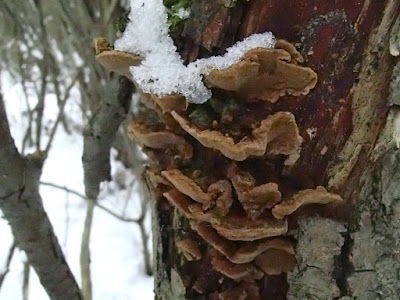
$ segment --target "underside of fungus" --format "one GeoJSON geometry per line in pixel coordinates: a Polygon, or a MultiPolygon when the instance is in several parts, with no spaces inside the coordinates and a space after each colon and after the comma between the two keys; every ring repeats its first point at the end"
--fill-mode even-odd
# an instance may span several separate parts
{"type": "Polygon", "coordinates": [[[275,183],[267,183],[259,186],[255,186],[255,180],[249,173],[245,172],[241,172],[235,164],[232,164],[228,171],[227,175],[230,179],[236,191],[238,198],[249,217],[253,219],[257,218],[267,208],[271,208],[281,200],[281,194],[278,189],[278,185],[275,183]]]}
{"type": "Polygon", "coordinates": [[[218,150],[224,155],[229,158],[236,161],[241,161],[245,160],[250,156],[261,156],[267,153],[273,155],[282,154],[289,155],[295,151],[300,145],[302,141],[294,116],[288,112],[279,112],[269,116],[261,122],[259,126],[255,128],[250,136],[243,138],[240,142],[236,143],[232,137],[226,136],[219,131],[207,130],[201,130],[192,124],[187,120],[174,111],[171,114],[184,130],[198,140],[204,147],[211,148],[218,150]]]}
{"type": "Polygon", "coordinates": [[[208,223],[222,236],[229,240],[236,241],[252,241],[274,236],[278,236],[286,233],[288,228],[287,220],[280,220],[265,216],[254,220],[248,219],[245,214],[233,212],[222,218],[216,213],[214,211],[204,212],[202,206],[193,201],[188,197],[176,189],[168,191],[164,195],[174,207],[178,209],[183,215],[190,219],[208,223]]]}
{"type": "Polygon", "coordinates": [[[179,95],[174,95],[162,96],[162,97],[147,93],[142,93],[141,96],[142,101],[153,109],[159,108],[164,113],[169,113],[172,111],[183,112],[187,110],[189,104],[183,96],[179,95]]]}
{"type": "Polygon", "coordinates": [[[237,242],[231,241],[219,235],[215,229],[205,223],[200,223],[193,221],[191,223],[191,228],[197,232],[207,243],[222,254],[233,263],[240,264],[252,262],[257,256],[269,249],[274,249],[285,252],[290,255],[294,255],[293,244],[289,241],[279,237],[275,238],[270,238],[253,242],[237,242]]]}
{"type": "Polygon", "coordinates": [[[128,52],[113,50],[111,48],[107,41],[103,38],[97,38],[95,40],[96,60],[106,69],[110,72],[115,72],[126,77],[132,81],[133,81],[132,75],[129,68],[132,66],[136,66],[140,64],[143,59],[142,57],[128,52]]]}
{"type": "Polygon", "coordinates": [[[197,245],[193,240],[189,239],[186,239],[175,242],[177,247],[179,252],[183,254],[188,261],[197,261],[197,260],[201,259],[202,255],[200,250],[197,245]]]}
{"type": "Polygon", "coordinates": [[[263,272],[257,268],[252,264],[247,263],[241,264],[235,264],[231,262],[222,255],[216,250],[211,250],[211,263],[214,268],[219,272],[231,279],[238,281],[244,280],[245,281],[250,281],[260,279],[264,276],[263,272]]]}
{"type": "Polygon", "coordinates": [[[173,133],[168,131],[149,131],[146,125],[140,122],[132,122],[128,128],[128,133],[131,139],[135,141],[140,145],[145,146],[152,148],[159,149],[177,149],[182,156],[187,159],[191,158],[193,153],[192,147],[184,138],[173,133]]]}

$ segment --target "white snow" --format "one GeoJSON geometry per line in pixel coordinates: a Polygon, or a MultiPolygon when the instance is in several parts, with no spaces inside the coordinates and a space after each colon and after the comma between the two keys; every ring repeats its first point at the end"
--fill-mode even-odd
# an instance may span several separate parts
{"type": "MultiPolygon", "coordinates": [[[[139,229],[136,224],[122,222],[97,208],[95,210],[90,245],[93,288],[93,299],[115,300],[133,299],[150,300],[154,299],[153,286],[153,277],[145,276],[142,254],[142,248],[139,229]]],[[[80,285],[80,267],[79,263],[80,245],[85,215],[86,206],[85,201],[79,197],[48,186],[41,186],[40,192],[47,213],[52,223],[69,265],[80,285]]],[[[59,128],[48,158],[45,163],[41,180],[67,187],[84,195],[83,172],[81,160],[83,144],[82,137],[79,132],[71,135],[66,134],[63,129],[59,128]]],[[[21,148],[21,143],[25,129],[28,124],[26,117],[20,117],[25,105],[21,86],[13,84],[8,76],[1,74],[2,90],[13,136],[18,147],[21,148]]],[[[102,194],[101,203],[117,213],[125,212],[127,218],[136,218],[139,211],[139,202],[137,190],[137,183],[132,184],[133,178],[130,174],[123,179],[128,187],[133,187],[132,193],[128,195],[129,188],[122,190],[117,188],[113,182],[110,186],[104,185],[105,190],[102,194]]],[[[7,276],[0,291],[0,300],[22,299],[23,262],[27,260],[23,252],[16,250],[7,276]]],[[[3,218],[0,210],[0,272],[3,267],[10,247],[12,243],[12,234],[7,223],[3,218]]],[[[49,299],[35,273],[31,268],[29,291],[29,299],[37,299],[44,300],[49,299]]],[[[58,108],[53,94],[46,98],[45,116],[44,123],[49,124],[55,119],[58,108]]],[[[75,116],[75,123],[81,123],[79,109],[72,98],[68,103],[66,109],[70,116],[75,116]]],[[[113,172],[121,172],[122,165],[112,161],[113,172]]],[[[150,222],[149,216],[146,220],[146,227],[149,232],[150,222]]],[[[80,92],[76,91],[75,96],[79,97],[80,92]]],[[[48,141],[46,135],[42,142],[48,141]]],[[[32,151],[28,148],[27,153],[32,151]]]]}
{"type": "Polygon", "coordinates": [[[208,100],[211,96],[211,91],[203,84],[202,75],[208,73],[212,68],[221,69],[227,69],[233,64],[238,62],[248,50],[258,47],[272,48],[275,44],[275,38],[271,32],[253,35],[227,49],[227,53],[222,56],[198,60],[185,67],[168,32],[167,11],[161,0],[131,0],[131,11],[129,16],[130,20],[121,38],[115,42],[115,49],[129,52],[143,56],[145,60],[138,66],[131,67],[131,72],[134,79],[139,85],[143,91],[155,94],[160,96],[177,93],[185,96],[189,102],[201,104],[208,100]]]}
{"type": "Polygon", "coordinates": [[[180,8],[174,15],[178,17],[183,20],[187,19],[190,15],[191,12],[190,9],[180,8]]]}

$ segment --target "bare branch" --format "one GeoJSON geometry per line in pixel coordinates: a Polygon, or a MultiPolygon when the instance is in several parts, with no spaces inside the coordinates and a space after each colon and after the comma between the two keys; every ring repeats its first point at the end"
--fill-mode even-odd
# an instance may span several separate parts
{"type": "Polygon", "coordinates": [[[24,263],[23,276],[22,290],[23,300],[28,300],[29,298],[29,285],[30,269],[30,265],[28,261],[25,261],[24,263]]]}
{"type": "Polygon", "coordinates": [[[87,196],[92,199],[96,199],[99,193],[99,186],[102,181],[107,181],[111,180],[110,152],[111,146],[119,126],[124,119],[128,111],[133,90],[133,85],[128,79],[121,77],[117,101],[113,99],[103,102],[92,118],[89,122],[84,131],[84,147],[82,159],[84,170],[85,191],[87,196]]]}
{"type": "Polygon", "coordinates": [[[2,286],[2,285],[7,274],[8,274],[10,265],[15,251],[16,246],[14,241],[13,243],[9,250],[7,258],[5,265],[5,269],[3,273],[0,274],[0,290],[2,286]]]}
{"type": "Polygon", "coordinates": [[[121,221],[126,222],[137,223],[139,222],[141,217],[137,218],[128,218],[114,212],[113,211],[94,200],[92,200],[88,198],[84,195],[67,187],[47,182],[40,182],[41,185],[49,186],[55,188],[66,191],[66,192],[77,196],[85,200],[91,201],[94,202],[97,207],[109,214],[121,221]]]}
{"type": "Polygon", "coordinates": [[[95,205],[94,201],[87,201],[87,208],[86,215],[82,237],[81,245],[80,260],[81,271],[82,287],[82,293],[85,300],[92,300],[92,286],[90,264],[90,237],[93,221],[93,214],[95,205]]]}
{"type": "MultiPolygon", "coordinates": [[[[62,100],[60,95],[57,92],[57,97],[60,103],[61,103],[59,107],[59,112],[57,116],[57,118],[51,130],[51,131],[47,145],[45,149],[46,152],[49,152],[50,149],[56,133],[58,128],[58,126],[62,119],[64,115],[64,109],[67,102],[69,98],[70,94],[72,88],[78,80],[80,71],[79,71],[70,84],[67,88],[64,96],[62,100]]],[[[57,84],[56,82],[55,85],[57,84]]]]}
{"type": "Polygon", "coordinates": [[[11,227],[16,244],[19,248],[25,251],[30,264],[35,270],[43,286],[51,299],[65,299],[78,300],[82,299],[81,293],[73,275],[66,261],[53,230],[51,223],[44,209],[39,192],[39,182],[43,163],[46,157],[43,152],[37,152],[26,157],[21,157],[18,152],[11,136],[3,100],[0,93],[0,158],[0,208],[11,227]]]}

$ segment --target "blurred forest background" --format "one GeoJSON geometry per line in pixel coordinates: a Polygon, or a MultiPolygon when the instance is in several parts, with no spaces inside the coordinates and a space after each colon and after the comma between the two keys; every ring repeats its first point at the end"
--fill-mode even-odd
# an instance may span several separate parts
{"type": "MultiPolygon", "coordinates": [[[[45,153],[45,158],[40,185],[40,194],[58,240],[75,277],[82,289],[85,299],[131,299],[132,292],[140,299],[152,299],[152,279],[150,225],[150,209],[146,199],[141,193],[138,181],[145,158],[127,136],[124,125],[120,126],[112,144],[111,159],[113,182],[101,184],[100,193],[89,199],[85,193],[82,163],[83,142],[82,131],[102,105],[117,102],[116,95],[124,93],[133,100],[128,114],[138,113],[136,94],[132,95],[133,87],[126,79],[110,74],[96,62],[93,39],[101,36],[113,43],[121,26],[125,21],[129,4],[126,0],[28,0],[24,1],[0,1],[0,96],[4,102],[12,135],[20,154],[45,153]]],[[[16,247],[7,221],[1,214],[0,225],[0,299],[47,299],[46,295],[23,252],[16,247]]]]}

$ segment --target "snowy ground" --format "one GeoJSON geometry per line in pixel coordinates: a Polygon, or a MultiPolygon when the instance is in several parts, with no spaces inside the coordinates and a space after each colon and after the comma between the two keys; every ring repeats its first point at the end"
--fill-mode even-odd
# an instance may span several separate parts
{"type": "MultiPolygon", "coordinates": [[[[148,300],[153,299],[153,278],[145,275],[142,254],[142,247],[138,227],[135,223],[125,223],[96,208],[94,218],[91,240],[91,263],[94,299],[114,300],[133,299],[148,300]]],[[[46,209],[65,254],[68,262],[76,278],[80,282],[80,271],[79,262],[80,242],[83,229],[86,205],[82,198],[48,186],[42,186],[40,191],[46,209]]],[[[84,193],[81,159],[83,143],[80,134],[67,135],[60,126],[43,170],[42,181],[65,186],[82,194],[84,193]]],[[[12,133],[18,147],[20,147],[27,120],[21,118],[21,112],[24,107],[24,102],[21,89],[18,85],[12,85],[7,77],[3,75],[1,79],[3,95],[8,113],[12,133]]],[[[24,253],[17,249],[11,264],[10,271],[7,276],[0,291],[0,300],[22,299],[23,263],[26,259],[24,253]]],[[[125,210],[126,216],[134,218],[138,214],[139,208],[138,194],[134,192],[126,202],[128,194],[125,190],[116,194],[105,196],[101,203],[117,212],[125,210]]],[[[4,219],[0,219],[0,273],[3,268],[12,239],[9,227],[4,219]]],[[[30,275],[29,299],[38,300],[49,299],[39,282],[35,273],[32,269],[30,275]]],[[[56,110],[55,100],[50,95],[46,101],[47,106],[46,113],[48,122],[55,118],[56,110]]],[[[72,101],[66,111],[76,111],[76,116],[80,116],[76,104],[72,101]]],[[[147,227],[150,228],[150,220],[147,220],[147,227]]]]}

